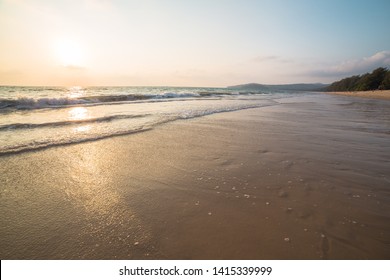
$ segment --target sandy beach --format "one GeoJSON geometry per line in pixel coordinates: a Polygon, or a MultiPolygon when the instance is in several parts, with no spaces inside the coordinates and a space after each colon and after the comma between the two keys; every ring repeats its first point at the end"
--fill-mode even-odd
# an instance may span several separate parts
{"type": "Polygon", "coordinates": [[[0,259],[390,259],[390,102],[386,100],[359,99],[341,96],[319,94],[315,95],[283,99],[273,106],[216,114],[194,119],[176,121],[145,132],[91,142],[45,149],[0,157],[0,259]]]}
{"type": "Polygon", "coordinates": [[[390,90],[377,90],[373,91],[366,91],[340,92],[327,92],[325,93],[336,95],[340,95],[358,97],[368,98],[379,99],[385,99],[389,100],[390,98],[390,90]]]}

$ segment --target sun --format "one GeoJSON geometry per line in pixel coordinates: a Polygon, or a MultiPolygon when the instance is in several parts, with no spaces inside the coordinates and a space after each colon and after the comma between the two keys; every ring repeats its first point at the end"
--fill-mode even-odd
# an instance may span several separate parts
{"type": "Polygon", "coordinates": [[[82,46],[77,42],[76,41],[68,40],[59,40],[55,45],[55,49],[56,57],[58,61],[62,66],[67,67],[84,67],[85,61],[85,53],[82,46]]]}

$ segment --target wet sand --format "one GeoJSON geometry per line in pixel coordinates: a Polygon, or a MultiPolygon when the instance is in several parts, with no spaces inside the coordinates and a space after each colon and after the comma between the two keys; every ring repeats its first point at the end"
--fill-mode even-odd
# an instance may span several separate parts
{"type": "Polygon", "coordinates": [[[0,259],[390,259],[390,101],[374,100],[319,94],[278,100],[279,105],[211,115],[197,119],[178,121],[138,134],[14,155],[0,157],[0,259]]]}
{"type": "Polygon", "coordinates": [[[379,99],[385,99],[390,100],[390,90],[376,90],[374,91],[355,91],[335,92],[327,92],[325,93],[336,95],[340,95],[358,97],[368,98],[379,99]]]}

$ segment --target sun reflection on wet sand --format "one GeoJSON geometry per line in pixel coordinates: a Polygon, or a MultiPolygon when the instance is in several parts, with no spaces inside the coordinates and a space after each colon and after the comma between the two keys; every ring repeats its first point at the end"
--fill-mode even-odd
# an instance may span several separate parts
{"type": "MultiPolygon", "coordinates": [[[[144,230],[141,222],[138,217],[129,204],[124,203],[123,195],[118,191],[113,181],[112,174],[109,170],[114,159],[108,154],[103,153],[100,145],[91,145],[82,147],[74,154],[70,155],[66,161],[68,161],[69,182],[64,190],[68,201],[72,203],[75,207],[81,210],[80,215],[85,216],[85,227],[83,232],[79,233],[81,239],[84,245],[90,246],[89,256],[97,255],[100,250],[107,252],[119,247],[126,248],[127,257],[132,257],[134,244],[139,247],[143,240],[148,239],[148,234],[144,230]]],[[[112,252],[107,255],[113,256],[119,253],[112,252]]]]}
{"type": "Polygon", "coordinates": [[[69,172],[72,179],[73,184],[72,188],[69,189],[67,194],[69,198],[83,205],[87,213],[94,215],[103,215],[110,212],[110,209],[114,207],[119,202],[120,198],[119,194],[109,185],[109,178],[102,176],[104,164],[100,163],[100,156],[97,154],[101,151],[96,150],[92,144],[89,149],[80,149],[79,153],[75,154],[71,159],[69,172]]]}

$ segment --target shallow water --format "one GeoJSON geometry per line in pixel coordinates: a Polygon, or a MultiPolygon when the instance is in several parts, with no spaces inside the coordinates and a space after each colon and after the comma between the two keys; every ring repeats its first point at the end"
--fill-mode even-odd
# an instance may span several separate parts
{"type": "Polygon", "coordinates": [[[92,141],[113,136],[122,135],[148,130],[161,124],[180,119],[194,118],[210,114],[265,106],[275,104],[272,99],[285,97],[287,94],[275,93],[271,94],[246,92],[239,92],[227,89],[203,88],[166,88],[162,87],[152,88],[140,87],[84,88],[74,88],[0,87],[0,155],[80,142],[92,141]]]}

